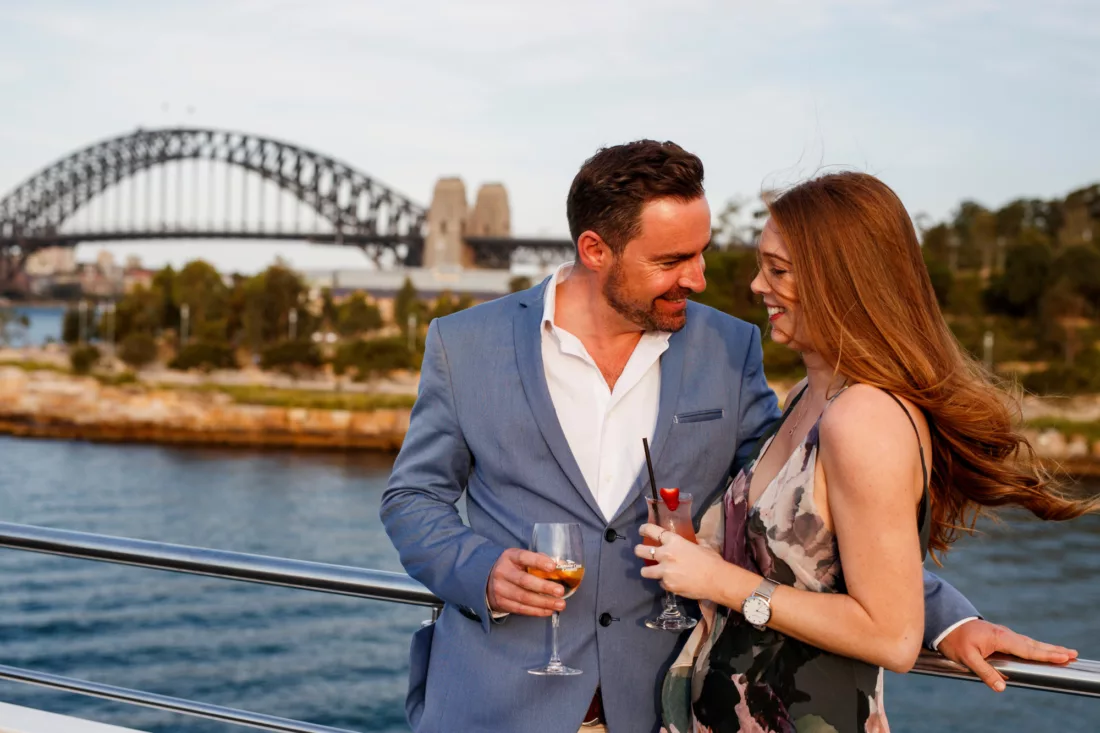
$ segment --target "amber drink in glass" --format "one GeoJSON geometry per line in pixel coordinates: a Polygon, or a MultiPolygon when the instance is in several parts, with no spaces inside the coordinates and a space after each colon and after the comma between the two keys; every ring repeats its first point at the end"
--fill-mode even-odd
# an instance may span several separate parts
{"type": "MultiPolygon", "coordinates": [[[[551,571],[528,567],[528,573],[561,584],[564,589],[564,598],[569,598],[578,588],[584,575],[583,541],[580,525],[565,523],[535,523],[532,534],[531,550],[548,556],[555,561],[556,567],[551,571]]],[[[582,674],[581,670],[571,668],[564,665],[559,657],[558,644],[559,613],[555,610],[552,615],[552,651],[550,661],[544,666],[527,670],[531,674],[545,676],[568,676],[582,674]]]]}

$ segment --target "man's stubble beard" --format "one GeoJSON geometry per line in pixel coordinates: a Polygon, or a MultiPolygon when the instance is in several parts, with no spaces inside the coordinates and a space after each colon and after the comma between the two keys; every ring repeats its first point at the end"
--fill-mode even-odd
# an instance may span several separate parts
{"type": "MultiPolygon", "coordinates": [[[[676,315],[663,315],[657,310],[655,302],[641,303],[629,297],[624,269],[620,260],[616,258],[602,292],[606,301],[619,315],[646,331],[656,331],[675,332],[681,330],[686,324],[686,310],[676,315]]],[[[674,295],[685,298],[690,292],[675,291],[674,295]]]]}

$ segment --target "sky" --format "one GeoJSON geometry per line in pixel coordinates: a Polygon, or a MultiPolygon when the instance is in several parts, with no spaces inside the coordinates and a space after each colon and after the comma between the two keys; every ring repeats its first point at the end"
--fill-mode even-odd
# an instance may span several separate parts
{"type": "MultiPolygon", "coordinates": [[[[641,138],[672,139],[704,159],[707,193],[716,214],[727,199],[782,187],[834,166],[876,173],[895,189],[912,213],[943,219],[965,198],[996,207],[1019,196],[1056,197],[1100,179],[1100,81],[1100,5],[1092,0],[779,0],[751,3],[734,0],[560,0],[542,4],[507,0],[315,0],[307,2],[264,0],[123,1],[9,3],[0,8],[6,41],[0,45],[0,191],[9,191],[41,168],[93,142],[143,128],[180,125],[238,130],[277,138],[334,156],[426,205],[439,176],[462,176],[471,200],[482,182],[503,182],[508,189],[516,235],[566,236],[565,194],[580,164],[601,146],[641,138]]],[[[111,245],[118,257],[134,251],[150,267],[201,257],[226,270],[257,271],[280,255],[301,268],[359,267],[365,262],[356,250],[290,244],[172,242],[111,245]]],[[[78,257],[92,260],[101,246],[80,246],[78,257]]]]}

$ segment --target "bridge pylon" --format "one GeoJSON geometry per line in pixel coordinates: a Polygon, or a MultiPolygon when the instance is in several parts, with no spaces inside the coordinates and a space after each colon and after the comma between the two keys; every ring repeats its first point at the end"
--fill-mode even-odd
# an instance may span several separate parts
{"type": "Polygon", "coordinates": [[[425,243],[424,267],[435,269],[472,268],[485,264],[467,240],[472,237],[507,238],[511,236],[510,206],[506,189],[501,183],[487,183],[480,187],[472,211],[468,205],[465,183],[458,177],[444,177],[437,181],[427,216],[428,230],[425,243]]]}

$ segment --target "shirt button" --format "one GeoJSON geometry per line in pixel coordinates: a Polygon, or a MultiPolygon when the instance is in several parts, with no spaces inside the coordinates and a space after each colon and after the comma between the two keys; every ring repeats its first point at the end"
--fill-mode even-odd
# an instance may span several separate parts
{"type": "Polygon", "coordinates": [[[613,618],[609,613],[605,612],[600,615],[598,620],[600,625],[604,627],[610,626],[613,620],[613,618]]]}

